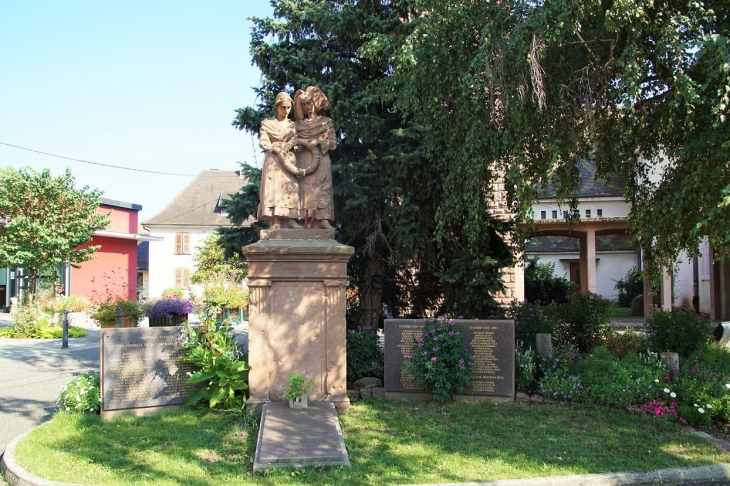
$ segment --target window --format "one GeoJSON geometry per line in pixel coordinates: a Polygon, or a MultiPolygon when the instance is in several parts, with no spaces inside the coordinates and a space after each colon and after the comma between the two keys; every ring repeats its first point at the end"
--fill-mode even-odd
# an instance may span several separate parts
{"type": "Polygon", "coordinates": [[[176,233],[175,238],[175,250],[174,254],[179,255],[190,255],[190,233],[176,233]]]}
{"type": "Polygon", "coordinates": [[[585,216],[586,218],[590,218],[591,216],[591,211],[590,209],[586,209],[585,212],[585,216]]]}
{"type": "Polygon", "coordinates": [[[546,219],[546,211],[541,211],[541,219],[546,219]]]}
{"type": "Polygon", "coordinates": [[[558,217],[558,212],[557,210],[553,210],[552,213],[552,219],[557,219],[558,217]]]}
{"type": "Polygon", "coordinates": [[[190,285],[189,276],[190,272],[188,268],[181,267],[175,269],[175,287],[182,288],[188,288],[190,285]]]}
{"type": "Polygon", "coordinates": [[[563,219],[568,219],[568,211],[563,211],[563,219]]]}
{"type": "Polygon", "coordinates": [[[597,209],[597,217],[601,217],[602,215],[602,209],[597,209]]]}

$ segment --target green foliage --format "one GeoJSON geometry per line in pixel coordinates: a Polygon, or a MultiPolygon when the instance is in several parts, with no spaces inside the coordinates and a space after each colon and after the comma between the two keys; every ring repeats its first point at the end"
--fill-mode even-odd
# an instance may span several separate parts
{"type": "Polygon", "coordinates": [[[614,327],[609,327],[603,344],[610,352],[620,358],[624,357],[630,353],[646,355],[649,350],[649,345],[648,341],[643,333],[639,334],[630,329],[620,333],[616,331],[614,327]]]}
{"type": "Polygon", "coordinates": [[[642,272],[634,267],[630,269],[622,279],[616,281],[614,289],[618,291],[618,305],[622,307],[631,307],[633,301],[636,296],[643,294],[643,272],[642,272]]]}
{"type": "Polygon", "coordinates": [[[206,333],[190,327],[186,323],[185,328],[187,340],[181,347],[188,355],[180,360],[200,368],[187,380],[187,384],[202,384],[201,388],[190,396],[186,402],[185,406],[191,406],[202,400],[207,401],[210,408],[219,407],[228,410],[240,411],[245,407],[248,371],[248,365],[238,346],[230,335],[230,328],[224,326],[219,328],[212,328],[207,325],[206,333]]]}
{"type": "Polygon", "coordinates": [[[538,257],[528,259],[525,265],[524,275],[525,281],[525,300],[537,304],[546,304],[553,303],[562,304],[566,303],[570,300],[572,291],[572,285],[570,281],[564,278],[554,276],[555,262],[545,263],[540,263],[538,257]]]}
{"type": "Polygon", "coordinates": [[[196,270],[190,277],[191,283],[198,284],[202,284],[219,280],[223,280],[238,283],[242,282],[248,272],[247,264],[242,255],[240,250],[232,255],[227,257],[223,247],[218,243],[219,237],[217,234],[211,234],[205,238],[200,246],[197,246],[193,255],[193,259],[196,264],[196,270]]]}
{"type": "Polygon", "coordinates": [[[657,353],[670,351],[679,353],[680,357],[685,358],[698,351],[704,350],[711,341],[710,326],[712,322],[708,319],[700,316],[693,312],[678,308],[670,310],[654,309],[649,320],[644,327],[651,349],[657,353]]]}
{"type": "MultiPolygon", "coordinates": [[[[58,325],[51,325],[49,316],[45,315],[35,303],[26,303],[18,306],[13,316],[13,325],[8,327],[0,328],[0,337],[17,338],[53,339],[62,337],[62,327],[58,325]]],[[[88,335],[87,331],[75,326],[68,326],[68,337],[84,337],[88,335]]]]}
{"type": "Polygon", "coordinates": [[[117,323],[117,313],[121,316],[129,316],[135,323],[139,323],[145,316],[145,311],[144,306],[134,302],[119,298],[114,298],[110,296],[103,301],[97,302],[93,305],[90,317],[95,320],[101,325],[111,325],[117,323]]]}
{"type": "Polygon", "coordinates": [[[530,347],[536,344],[536,334],[541,333],[550,333],[554,335],[558,321],[558,306],[554,304],[544,306],[526,302],[511,301],[506,311],[504,317],[515,320],[515,341],[520,341],[530,347]]]}
{"type": "Polygon", "coordinates": [[[451,319],[428,320],[422,336],[412,335],[413,343],[412,352],[406,356],[404,367],[409,378],[419,385],[423,390],[431,392],[434,400],[443,401],[450,400],[454,393],[461,393],[465,387],[470,386],[474,367],[473,356],[469,356],[464,343],[460,326],[451,319]]]}
{"type": "Polygon", "coordinates": [[[517,341],[515,347],[515,385],[518,390],[525,390],[530,387],[536,375],[536,368],[537,354],[530,346],[525,350],[523,341],[517,341]]]}
{"type": "Polygon", "coordinates": [[[83,373],[75,376],[62,388],[58,400],[59,409],[62,411],[73,412],[87,412],[99,413],[101,407],[102,399],[100,393],[100,378],[98,373],[83,373]]]}
{"type": "Polygon", "coordinates": [[[311,388],[314,384],[314,380],[304,373],[298,374],[294,373],[290,373],[283,389],[283,397],[288,400],[293,400],[299,397],[308,395],[311,388]]]}
{"type": "MultiPolygon", "coordinates": [[[[415,123],[392,108],[394,104],[379,94],[379,87],[390,75],[392,64],[362,57],[361,49],[370,36],[398,32],[409,12],[400,2],[349,2],[339,3],[308,0],[297,2],[274,0],[274,19],[254,19],[250,53],[264,76],[257,90],[261,98],[258,106],[238,109],[233,125],[256,135],[262,119],[272,114],[275,94],[315,85],[321,88],[332,104],[331,116],[338,135],[338,148],[331,153],[334,184],[335,214],[338,240],[357,249],[348,267],[362,320],[356,324],[377,328],[383,303],[396,316],[422,316],[426,310],[485,317],[497,307],[491,296],[502,288],[498,270],[513,260],[503,237],[511,226],[490,217],[488,197],[484,196],[469,199],[475,210],[470,225],[478,234],[478,244],[468,246],[461,221],[448,222],[450,215],[444,214],[442,235],[436,235],[436,218],[445,193],[444,180],[450,175],[440,150],[424,150],[424,139],[440,140],[441,136],[435,125],[415,123]]],[[[260,171],[245,165],[243,169],[250,182],[227,203],[232,222],[237,225],[256,212],[260,171]]],[[[257,228],[220,229],[221,241],[228,255],[258,238],[257,228]]]]}
{"type": "Polygon", "coordinates": [[[183,298],[184,296],[184,290],[178,287],[171,287],[173,288],[168,288],[163,290],[161,296],[164,298],[183,298]]]}
{"type": "Polygon", "coordinates": [[[380,360],[381,354],[378,342],[377,334],[370,328],[361,326],[356,329],[348,330],[346,336],[347,366],[347,381],[349,385],[355,381],[363,377],[367,371],[371,370],[380,360]]]}
{"type": "Polygon", "coordinates": [[[215,280],[205,285],[203,292],[203,299],[206,304],[206,308],[212,305],[221,307],[225,306],[231,308],[242,308],[246,306],[248,302],[248,293],[238,283],[222,280],[215,280]]]}
{"type": "Polygon", "coordinates": [[[91,304],[88,299],[82,296],[70,295],[72,296],[58,297],[52,300],[45,306],[44,311],[51,313],[61,313],[65,310],[69,312],[85,312],[89,310],[91,306],[91,304]]]}
{"type": "Polygon", "coordinates": [[[604,342],[611,319],[611,309],[612,303],[591,292],[574,295],[569,303],[559,307],[558,313],[562,323],[556,327],[556,339],[561,342],[569,342],[574,344],[581,353],[590,353],[594,348],[604,342]]]}
{"type": "Polygon", "coordinates": [[[89,190],[88,186],[76,190],[75,180],[68,169],[60,177],[53,177],[48,168],[39,173],[29,167],[18,169],[8,167],[0,170],[0,267],[23,267],[29,270],[31,278],[31,293],[36,293],[37,279],[42,271],[68,264],[75,266],[90,259],[99,246],[78,247],[88,242],[95,231],[107,228],[108,216],[95,213],[100,201],[101,190],[89,190]]]}
{"type": "Polygon", "coordinates": [[[568,199],[578,180],[577,159],[595,159],[601,176],[612,173],[623,177],[625,199],[632,204],[629,223],[646,251],[655,242],[651,255],[652,264],[671,262],[682,249],[693,255],[701,237],[707,237],[721,259],[730,249],[730,171],[726,170],[730,151],[730,63],[730,3],[724,0],[681,2],[637,0],[594,2],[576,0],[479,2],[448,2],[441,0],[412,0],[394,3],[404,9],[397,30],[371,33],[361,51],[366,59],[392,66],[392,74],[380,85],[384,103],[393,103],[396,110],[423,126],[438,127],[438,137],[425,137],[423,150],[442,153],[440,167],[447,175],[443,190],[445,197],[439,208],[437,231],[452,223],[464,228],[469,245],[478,241],[472,220],[483,209],[474,204],[503,175],[510,203],[522,218],[529,218],[538,183],[554,182],[559,199],[568,199]],[[655,180],[649,177],[658,166],[664,170],[655,180]]]}

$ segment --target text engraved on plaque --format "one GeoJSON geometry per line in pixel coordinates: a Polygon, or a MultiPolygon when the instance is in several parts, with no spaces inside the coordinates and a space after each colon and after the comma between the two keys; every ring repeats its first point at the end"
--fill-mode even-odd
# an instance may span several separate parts
{"type": "Polygon", "coordinates": [[[190,364],[181,362],[182,352],[180,348],[184,338],[183,329],[179,327],[155,327],[149,328],[103,329],[101,333],[101,373],[103,400],[103,410],[107,411],[183,404],[200,385],[189,385],[185,382],[195,370],[190,364]]]}
{"type": "MultiPolygon", "coordinates": [[[[471,387],[464,390],[463,394],[505,396],[512,396],[514,392],[514,320],[456,320],[463,332],[465,345],[475,364],[471,387]]],[[[417,392],[422,391],[407,375],[403,365],[406,355],[412,353],[413,337],[422,335],[426,320],[386,319],[385,324],[385,389],[390,392],[417,392]]]]}

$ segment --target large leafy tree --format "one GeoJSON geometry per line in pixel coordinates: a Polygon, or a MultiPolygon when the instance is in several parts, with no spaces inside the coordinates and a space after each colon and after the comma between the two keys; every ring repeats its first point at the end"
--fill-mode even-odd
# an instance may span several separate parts
{"type": "Polygon", "coordinates": [[[483,209],[471,203],[504,176],[512,207],[521,218],[528,219],[536,187],[549,181],[555,182],[560,197],[568,201],[578,177],[576,161],[582,158],[595,158],[601,175],[618,174],[626,180],[625,198],[633,205],[629,220],[643,248],[659,263],[669,264],[682,249],[694,253],[701,238],[709,238],[718,257],[727,257],[730,251],[730,42],[730,3],[725,0],[505,0],[497,1],[407,0],[392,2],[408,10],[401,29],[387,33],[373,33],[362,51],[368,59],[391,64],[393,75],[385,80],[381,94],[399,111],[424,126],[440,128],[442,138],[424,138],[425,146],[445,149],[441,163],[446,176],[443,201],[437,210],[438,229],[455,220],[464,226],[469,244],[477,244],[480,230],[473,223],[483,209]]]}
{"type": "Polygon", "coordinates": [[[190,277],[190,281],[195,284],[202,284],[220,280],[241,283],[246,276],[248,270],[247,263],[240,252],[235,252],[230,255],[226,256],[224,248],[219,242],[219,234],[212,234],[207,236],[195,250],[193,259],[196,264],[196,269],[190,277]]]}
{"type": "MultiPolygon", "coordinates": [[[[401,20],[408,12],[394,2],[366,1],[333,2],[320,0],[273,1],[275,19],[254,19],[251,47],[254,61],[264,75],[257,89],[260,97],[258,106],[239,109],[233,126],[257,134],[262,118],[273,115],[273,100],[277,93],[317,85],[328,95],[333,108],[329,114],[338,130],[338,147],[332,154],[338,240],[357,248],[349,269],[359,304],[358,323],[376,326],[383,302],[397,315],[421,315],[438,310],[483,317],[496,305],[490,294],[500,290],[499,269],[511,261],[511,255],[501,236],[507,226],[489,218],[486,197],[475,198],[472,203],[484,209],[472,223],[480,236],[478,244],[467,246],[460,221],[445,222],[440,226],[441,238],[436,234],[436,215],[444,194],[446,174],[440,161],[442,149],[423,143],[427,139],[442,139],[441,131],[395,112],[392,101],[386,102],[378,91],[390,74],[390,64],[364,58],[359,52],[372,34],[394,35],[405,26],[401,20]]],[[[253,182],[232,198],[228,207],[233,223],[240,222],[255,211],[260,173],[250,166],[243,169],[253,182]]],[[[251,241],[256,236],[249,230],[222,230],[221,242],[231,250],[239,250],[242,243],[251,241]]]]}
{"type": "Polygon", "coordinates": [[[29,167],[18,169],[10,167],[0,170],[0,267],[23,267],[30,272],[31,293],[35,293],[37,281],[41,271],[67,264],[77,267],[80,263],[90,260],[99,246],[78,247],[90,241],[94,232],[106,228],[108,224],[108,215],[95,213],[99,206],[101,190],[90,190],[87,185],[80,189],[75,188],[75,180],[68,168],[62,176],[53,177],[49,169],[38,172],[29,167]]]}

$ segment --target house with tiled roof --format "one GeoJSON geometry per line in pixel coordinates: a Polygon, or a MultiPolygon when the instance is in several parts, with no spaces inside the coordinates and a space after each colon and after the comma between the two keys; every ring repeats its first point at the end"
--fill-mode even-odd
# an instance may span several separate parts
{"type": "MultiPolygon", "coordinates": [[[[579,163],[580,179],[579,188],[576,193],[580,220],[570,225],[567,220],[569,209],[559,206],[554,189],[551,184],[539,191],[540,195],[533,206],[533,215],[539,235],[526,243],[526,256],[538,256],[542,262],[554,263],[556,276],[566,277],[577,285],[581,292],[593,292],[610,299],[617,299],[617,292],[614,288],[616,281],[624,277],[631,267],[642,268],[641,251],[632,245],[632,240],[626,220],[631,208],[623,198],[624,182],[618,177],[610,176],[605,180],[596,177],[596,164],[592,161],[586,160],[579,163]]],[[[728,317],[717,310],[723,306],[723,286],[715,281],[723,274],[712,266],[711,249],[704,242],[700,247],[701,257],[684,257],[677,261],[672,269],[665,270],[661,286],[661,301],[663,307],[678,306],[710,314],[718,318],[728,317]]]]}
{"type": "Polygon", "coordinates": [[[201,172],[159,213],[143,223],[153,236],[163,237],[162,241],[150,242],[148,253],[148,296],[152,298],[160,297],[163,290],[175,287],[190,290],[190,276],[195,270],[193,256],[195,249],[205,237],[216,232],[217,227],[232,227],[223,201],[236,192],[247,182],[238,171],[210,169],[201,172]]]}

